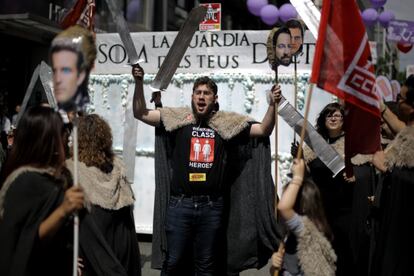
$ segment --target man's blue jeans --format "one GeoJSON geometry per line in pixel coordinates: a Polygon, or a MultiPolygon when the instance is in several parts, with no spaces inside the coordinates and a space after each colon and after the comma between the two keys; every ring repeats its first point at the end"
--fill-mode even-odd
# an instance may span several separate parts
{"type": "Polygon", "coordinates": [[[183,266],[195,270],[191,275],[218,275],[215,272],[217,268],[218,243],[222,234],[223,202],[222,198],[213,199],[208,196],[179,197],[171,196],[167,212],[166,223],[166,230],[168,250],[161,275],[170,276],[183,275],[180,271],[183,266]],[[182,263],[186,256],[193,256],[194,263],[182,263]]]}

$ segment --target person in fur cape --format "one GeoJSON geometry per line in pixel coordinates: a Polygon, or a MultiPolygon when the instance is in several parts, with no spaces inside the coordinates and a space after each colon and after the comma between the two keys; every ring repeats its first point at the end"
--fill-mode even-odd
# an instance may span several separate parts
{"type": "Polygon", "coordinates": [[[412,235],[411,223],[414,218],[412,210],[412,196],[414,193],[414,85],[405,86],[401,91],[401,95],[398,103],[400,112],[406,120],[406,126],[400,130],[396,137],[388,146],[384,151],[380,151],[375,154],[373,158],[373,164],[382,172],[383,180],[382,189],[381,193],[377,193],[375,200],[379,203],[380,216],[379,220],[380,228],[379,233],[376,240],[376,244],[370,275],[392,275],[399,276],[412,274],[412,267],[414,239],[412,235]]]}
{"type": "MultiPolygon", "coordinates": [[[[78,117],[79,153],[79,159],[78,168],[79,182],[85,193],[85,200],[88,210],[82,217],[80,228],[80,255],[84,262],[83,275],[88,276],[110,275],[115,276],[141,276],[140,256],[133,215],[133,205],[135,200],[131,186],[126,177],[125,165],[120,158],[115,155],[112,149],[112,134],[111,129],[107,122],[97,114],[91,114],[78,117]]],[[[67,159],[66,164],[67,168],[73,173],[74,166],[72,159],[67,159]]]]}
{"type": "MultiPolygon", "coordinates": [[[[378,222],[376,219],[376,213],[378,201],[373,205],[374,194],[382,190],[383,177],[378,177],[375,168],[372,164],[373,154],[358,154],[351,158],[355,180],[356,180],[353,196],[353,202],[350,238],[351,236],[351,244],[354,261],[354,275],[365,275],[369,274],[369,269],[377,238],[378,232],[378,222]]],[[[404,104],[402,105],[397,102],[381,102],[381,114],[382,118],[381,131],[381,142],[383,150],[406,125],[406,121],[408,120],[409,112],[404,112],[404,104]]],[[[410,75],[407,79],[402,87],[401,92],[397,97],[402,104],[406,96],[407,91],[414,88],[414,75],[410,75]]]]}
{"type": "Polygon", "coordinates": [[[70,217],[75,212],[83,209],[84,195],[80,187],[71,187],[69,173],[64,167],[65,153],[64,155],[63,123],[59,114],[49,107],[34,107],[27,110],[21,118],[16,134],[13,147],[3,170],[1,181],[3,185],[0,191],[0,275],[16,276],[57,275],[72,275],[73,221],[70,217]]]}
{"type": "Polygon", "coordinates": [[[273,252],[278,246],[283,231],[276,221],[273,213],[274,191],[270,166],[271,160],[268,136],[272,133],[275,117],[275,104],[281,99],[280,85],[273,85],[270,96],[271,100],[267,111],[261,123],[256,122],[250,118],[233,112],[218,111],[217,85],[208,77],[198,78],[194,84],[191,99],[191,108],[171,108],[165,107],[152,110],[147,108],[143,92],[143,69],[137,65],[132,71],[136,83],[133,103],[134,117],[156,128],[155,157],[155,193],[152,268],[162,269],[162,275],[184,275],[185,270],[190,275],[217,275],[236,274],[248,268],[264,266],[273,252]],[[192,262],[185,262],[192,257],[192,262]]]}
{"type": "Polygon", "coordinates": [[[336,268],[335,264],[336,257],[329,240],[332,236],[329,225],[328,225],[322,203],[321,195],[318,188],[312,180],[308,178],[304,179],[305,169],[305,165],[303,160],[295,159],[292,166],[293,178],[287,186],[283,193],[278,205],[278,209],[289,230],[296,237],[297,245],[294,254],[285,254],[285,249],[279,249],[272,257],[272,264],[274,268],[282,269],[282,275],[328,276],[334,276],[336,268]]]}

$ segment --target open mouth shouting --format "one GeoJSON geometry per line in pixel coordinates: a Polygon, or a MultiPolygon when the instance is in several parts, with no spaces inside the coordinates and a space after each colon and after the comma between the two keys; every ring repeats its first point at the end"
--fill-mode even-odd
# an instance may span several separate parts
{"type": "Polygon", "coordinates": [[[203,113],[207,108],[207,106],[206,102],[202,101],[198,101],[196,104],[196,108],[199,113],[203,113]]]}

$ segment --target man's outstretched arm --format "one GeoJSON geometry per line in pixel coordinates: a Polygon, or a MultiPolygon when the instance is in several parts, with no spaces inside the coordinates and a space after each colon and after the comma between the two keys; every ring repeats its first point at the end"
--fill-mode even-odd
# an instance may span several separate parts
{"type": "Polygon", "coordinates": [[[277,84],[272,87],[270,100],[269,106],[265,115],[263,118],[261,123],[253,124],[251,127],[250,132],[250,136],[253,137],[257,137],[268,136],[271,134],[274,127],[275,121],[275,109],[281,98],[281,92],[280,85],[277,84]]]}
{"type": "Polygon", "coordinates": [[[133,101],[133,107],[134,117],[139,120],[149,125],[156,126],[160,124],[161,119],[159,110],[153,110],[147,108],[144,95],[143,84],[144,71],[138,64],[132,68],[132,74],[135,81],[135,85],[133,101]]]}

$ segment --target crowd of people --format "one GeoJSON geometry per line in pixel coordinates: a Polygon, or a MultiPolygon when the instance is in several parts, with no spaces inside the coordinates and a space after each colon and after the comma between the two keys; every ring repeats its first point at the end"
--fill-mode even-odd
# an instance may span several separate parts
{"type": "MultiPolygon", "coordinates": [[[[413,183],[413,138],[412,127],[414,115],[414,75],[410,75],[406,80],[396,102],[381,103],[382,130],[381,134],[383,150],[371,155],[358,154],[351,159],[354,175],[349,179],[344,172],[334,175],[306,144],[303,153],[308,174],[302,171],[302,161],[296,159],[292,168],[293,178],[283,194],[278,206],[282,216],[293,235],[288,236],[285,247],[274,254],[272,258],[274,267],[281,268],[288,275],[326,275],[324,274],[307,272],[309,262],[301,254],[303,239],[300,235],[303,228],[303,215],[314,221],[317,228],[330,243],[335,254],[336,275],[410,275],[410,249],[414,239],[410,238],[408,223],[411,217],[409,204],[413,183]],[[306,195],[305,180],[316,184],[318,192],[313,193],[313,197],[306,195]],[[319,210],[317,219],[309,211],[309,207],[305,202],[311,198],[313,201],[311,210],[319,210]],[[297,266],[298,261],[301,266],[297,266]]],[[[344,109],[340,103],[330,103],[320,113],[316,122],[316,131],[344,158],[344,109]]],[[[291,156],[296,157],[298,145],[292,143],[291,156]]],[[[325,261],[332,260],[332,256],[328,256],[325,261]]],[[[326,244],[321,241],[320,246],[326,244]]]]}
{"type": "MultiPolygon", "coordinates": [[[[330,170],[308,146],[303,147],[303,158],[296,159],[298,144],[292,143],[292,176],[277,205],[281,219],[275,217],[275,189],[271,174],[270,136],[273,130],[277,105],[282,96],[280,84],[274,84],[271,88],[266,112],[261,121],[236,113],[219,110],[217,84],[208,76],[197,78],[193,84],[190,107],[163,107],[159,93],[154,97],[156,109],[147,108],[143,85],[144,71],[140,65],[134,65],[131,72],[135,82],[133,108],[135,118],[155,128],[155,197],[152,248],[152,267],[161,270],[161,275],[237,275],[247,268],[262,268],[271,258],[272,264],[271,274],[277,269],[283,275],[409,275],[412,244],[409,224],[412,217],[410,202],[414,176],[414,75],[409,76],[403,86],[397,104],[381,104],[384,135],[383,151],[352,159],[354,177],[348,177],[342,172],[334,176],[330,170]],[[393,113],[389,106],[397,106],[393,113]]],[[[42,106],[29,107],[21,116],[10,148],[1,147],[0,206],[0,275],[72,275],[73,217],[79,215],[80,222],[78,275],[141,275],[140,255],[133,214],[135,197],[126,176],[124,162],[113,153],[111,128],[103,118],[96,114],[85,114],[78,109],[87,102],[87,80],[97,53],[93,38],[83,27],[75,26],[59,34],[52,43],[51,58],[55,93],[61,112],[42,106]],[[62,110],[71,114],[64,122],[61,116],[62,110]],[[76,128],[77,138],[69,138],[76,128]]],[[[320,113],[316,122],[316,131],[344,158],[344,107],[339,103],[330,103],[320,113]]],[[[11,121],[1,114],[2,130],[11,121]]],[[[287,27],[280,33],[292,37],[287,27]]]]}

